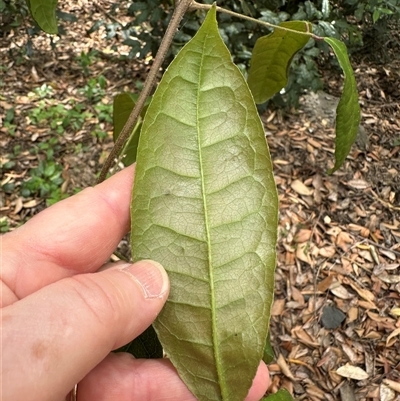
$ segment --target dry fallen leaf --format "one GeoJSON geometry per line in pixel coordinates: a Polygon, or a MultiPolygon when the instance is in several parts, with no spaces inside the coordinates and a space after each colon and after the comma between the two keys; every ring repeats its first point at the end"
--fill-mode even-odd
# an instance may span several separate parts
{"type": "Polygon", "coordinates": [[[331,285],[333,281],[334,277],[333,275],[330,275],[328,276],[320,282],[319,282],[317,286],[317,290],[321,292],[325,292],[331,285]]]}
{"type": "Polygon", "coordinates": [[[280,316],[284,310],[286,300],[284,299],[276,299],[273,304],[271,311],[271,316],[280,316]]]}
{"type": "Polygon", "coordinates": [[[296,250],[296,257],[300,260],[311,265],[312,265],[312,262],[310,256],[310,250],[309,243],[307,242],[305,243],[299,243],[296,250]]]}
{"type": "Polygon", "coordinates": [[[388,346],[390,342],[391,339],[399,335],[400,335],[400,328],[395,329],[387,338],[386,343],[387,347],[388,346]]]}
{"type": "Polygon", "coordinates": [[[394,261],[396,261],[396,255],[392,252],[388,250],[385,250],[381,249],[380,252],[382,254],[388,258],[394,261]]]}
{"type": "Polygon", "coordinates": [[[400,383],[389,379],[383,379],[383,383],[392,389],[399,393],[400,393],[400,383]]]}
{"type": "Polygon", "coordinates": [[[352,244],[353,242],[353,240],[351,236],[347,233],[342,231],[342,232],[339,233],[336,239],[336,243],[345,253],[348,249],[348,245],[346,244],[352,244]]]}
{"type": "Polygon", "coordinates": [[[348,364],[336,369],[336,373],[343,377],[344,377],[356,380],[366,380],[369,376],[362,368],[348,364]]]}
{"type": "Polygon", "coordinates": [[[319,347],[320,344],[314,339],[301,327],[296,327],[292,329],[292,334],[296,336],[300,342],[304,342],[303,343],[312,347],[319,347]]]}
{"type": "Polygon", "coordinates": [[[347,315],[348,315],[348,319],[347,322],[350,323],[354,321],[358,318],[358,308],[354,307],[351,307],[348,312],[347,315]]]}
{"type": "Polygon", "coordinates": [[[336,251],[335,247],[331,246],[327,246],[319,249],[319,254],[323,257],[330,258],[334,256],[336,252],[336,251]]]}
{"type": "Polygon", "coordinates": [[[400,283],[400,275],[389,275],[385,272],[377,276],[379,279],[386,283],[391,284],[395,284],[400,283]]]}
{"type": "Polygon", "coordinates": [[[306,242],[311,238],[312,232],[311,230],[305,229],[300,229],[296,234],[294,238],[294,241],[298,243],[301,243],[306,242]]]}
{"type": "Polygon", "coordinates": [[[391,313],[393,316],[400,317],[400,308],[394,308],[390,311],[390,315],[391,313]]]}
{"type": "Polygon", "coordinates": [[[304,297],[300,291],[294,286],[291,287],[292,299],[295,301],[299,304],[302,305],[306,304],[305,303],[304,297]]]}
{"type": "Polygon", "coordinates": [[[277,363],[279,366],[281,370],[284,375],[292,380],[296,380],[290,370],[289,366],[287,364],[285,359],[282,354],[279,354],[279,355],[277,359],[277,363]]]}
{"type": "Polygon", "coordinates": [[[396,395],[394,391],[390,387],[383,383],[380,386],[380,390],[379,397],[380,401],[395,401],[396,395]]]}
{"type": "Polygon", "coordinates": [[[351,180],[347,182],[347,185],[351,187],[351,188],[358,189],[365,189],[371,186],[370,185],[368,182],[367,182],[361,179],[354,179],[356,180],[351,180]]]}
{"type": "Polygon", "coordinates": [[[17,214],[22,210],[23,206],[23,199],[22,197],[18,197],[15,202],[15,207],[13,213],[13,214],[17,214]]]}
{"type": "Polygon", "coordinates": [[[375,300],[375,296],[371,291],[361,288],[351,280],[348,281],[348,282],[351,287],[365,300],[367,301],[374,302],[375,300]]]}
{"type": "Polygon", "coordinates": [[[293,180],[291,184],[291,188],[297,193],[301,195],[308,196],[312,195],[314,190],[308,187],[302,182],[299,180],[293,180]]]}
{"type": "Polygon", "coordinates": [[[32,200],[25,202],[23,205],[24,208],[32,208],[36,206],[42,202],[42,200],[40,199],[32,199],[32,200]]]}
{"type": "Polygon", "coordinates": [[[348,227],[350,231],[359,232],[365,227],[352,223],[351,223],[347,225],[349,226],[348,227]]]}
{"type": "Polygon", "coordinates": [[[330,288],[330,291],[337,297],[341,299],[350,299],[354,297],[354,295],[349,292],[344,286],[339,284],[336,282],[335,284],[334,282],[330,288]]]}

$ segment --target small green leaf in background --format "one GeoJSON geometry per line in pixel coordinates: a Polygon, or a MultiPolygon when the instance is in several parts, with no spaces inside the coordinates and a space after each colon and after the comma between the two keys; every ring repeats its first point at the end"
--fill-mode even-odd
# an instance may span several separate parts
{"type": "MultiPolygon", "coordinates": [[[[115,96],[113,106],[113,123],[114,125],[113,136],[114,141],[115,143],[137,101],[139,95],[130,93],[122,93],[115,96]]],[[[143,119],[147,110],[147,108],[151,100],[150,96],[146,101],[139,118],[130,136],[121,153],[125,157],[121,160],[126,167],[132,164],[136,161],[136,156],[139,138],[143,119]]]]}
{"type": "Polygon", "coordinates": [[[147,359],[154,358],[163,358],[163,350],[160,342],[154,329],[152,325],[151,325],[139,336],[132,341],[128,344],[118,349],[116,352],[127,352],[131,354],[136,358],[143,358],[147,359]]]}
{"type": "Polygon", "coordinates": [[[331,174],[340,168],[350,151],[352,145],[356,139],[360,121],[361,114],[358,97],[357,85],[347,52],[347,49],[344,43],[334,38],[325,37],[324,41],[330,45],[334,52],[344,73],[344,83],[342,95],[336,110],[336,129],[335,152],[335,166],[328,172],[331,174]]]}
{"type": "Polygon", "coordinates": [[[268,331],[268,333],[264,349],[263,361],[267,364],[270,364],[273,360],[275,357],[274,352],[271,345],[270,338],[270,334],[268,331]]]}
{"type": "Polygon", "coordinates": [[[152,259],[161,263],[168,272],[171,283],[171,290],[165,306],[153,324],[166,353],[183,380],[199,401],[244,401],[264,353],[273,296],[276,249],[278,200],[272,169],[272,165],[263,127],[249,89],[243,76],[231,60],[231,56],[219,34],[214,5],[196,36],[181,51],[164,74],[146,114],[139,142],[135,180],[131,208],[131,240],[133,260],[152,259]]]}
{"type": "Polygon", "coordinates": [[[52,34],[58,34],[58,29],[56,16],[57,0],[27,0],[27,5],[30,11],[33,18],[42,30],[47,33],[52,34]]]}
{"type": "Polygon", "coordinates": [[[322,14],[324,18],[328,18],[330,15],[330,7],[329,0],[322,0],[322,14]]]}
{"type": "Polygon", "coordinates": [[[294,401],[294,400],[291,394],[285,389],[282,389],[277,392],[273,394],[268,395],[268,396],[263,398],[261,401],[294,401]]]}
{"type": "MultiPolygon", "coordinates": [[[[248,78],[248,84],[253,95],[255,102],[259,104],[263,103],[272,97],[288,84],[288,73],[291,62],[296,53],[303,48],[308,41],[310,37],[306,35],[280,29],[275,29],[273,33],[258,39],[254,47],[251,60],[248,78]]],[[[312,28],[311,23],[303,21],[288,21],[278,24],[283,27],[301,32],[312,32],[312,28]]]]}

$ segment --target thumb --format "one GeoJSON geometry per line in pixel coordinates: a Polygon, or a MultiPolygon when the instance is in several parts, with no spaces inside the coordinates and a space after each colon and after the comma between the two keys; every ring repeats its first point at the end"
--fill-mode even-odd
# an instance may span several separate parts
{"type": "Polygon", "coordinates": [[[2,318],[2,362],[3,394],[6,399],[54,400],[63,398],[68,391],[101,361],[110,351],[123,345],[137,336],[149,326],[163,307],[169,291],[169,282],[166,272],[158,263],[150,261],[143,261],[130,265],[120,265],[98,273],[76,275],[56,282],[3,309],[2,318]]]}

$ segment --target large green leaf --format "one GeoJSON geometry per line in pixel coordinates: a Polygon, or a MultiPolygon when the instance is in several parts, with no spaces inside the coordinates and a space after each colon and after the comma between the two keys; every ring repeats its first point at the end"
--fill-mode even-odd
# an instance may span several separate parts
{"type": "Polygon", "coordinates": [[[181,51],[166,71],[149,107],[143,124],[139,145],[131,211],[132,228],[131,232],[132,252],[134,261],[150,258],[162,263],[167,270],[171,281],[171,291],[167,303],[155,322],[154,326],[165,351],[187,385],[199,400],[242,401],[246,396],[264,352],[274,285],[275,251],[277,231],[277,196],[270,157],[262,125],[249,89],[241,73],[231,61],[231,57],[219,34],[213,6],[199,32],[181,51]]]}
{"type": "MultiPolygon", "coordinates": [[[[289,68],[294,55],[305,46],[309,39],[309,36],[291,31],[287,31],[280,29],[275,29],[274,32],[266,36],[261,37],[257,40],[253,50],[248,77],[248,84],[254,97],[256,103],[263,103],[277,93],[287,85],[289,68]]],[[[282,27],[301,32],[312,32],[312,28],[311,23],[303,21],[288,21],[278,24],[282,27]]]]}
{"type": "Polygon", "coordinates": [[[358,97],[357,85],[347,52],[347,49],[344,43],[334,38],[325,37],[324,41],[328,43],[332,48],[344,73],[344,82],[343,91],[336,112],[336,130],[335,153],[335,165],[328,173],[332,173],[341,167],[350,150],[352,145],[356,139],[360,121],[361,114],[358,97]]]}
{"type": "Polygon", "coordinates": [[[50,34],[57,34],[58,32],[57,21],[56,16],[57,0],[27,0],[27,5],[30,11],[33,18],[42,30],[50,34]]]}

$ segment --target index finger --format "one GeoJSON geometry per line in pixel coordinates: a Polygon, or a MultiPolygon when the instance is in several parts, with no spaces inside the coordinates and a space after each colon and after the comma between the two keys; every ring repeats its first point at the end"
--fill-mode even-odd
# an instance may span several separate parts
{"type": "Polygon", "coordinates": [[[121,239],[129,230],[130,221],[129,208],[134,172],[134,166],[123,170],[97,186],[85,189],[78,194],[60,202],[41,212],[24,225],[10,233],[3,236],[2,240],[3,254],[3,268],[1,274],[3,283],[20,299],[53,282],[77,273],[94,272],[107,261],[121,239]]]}

